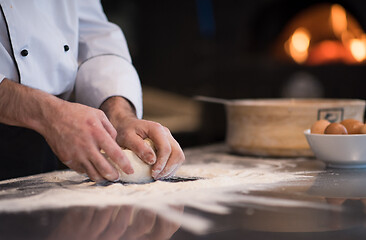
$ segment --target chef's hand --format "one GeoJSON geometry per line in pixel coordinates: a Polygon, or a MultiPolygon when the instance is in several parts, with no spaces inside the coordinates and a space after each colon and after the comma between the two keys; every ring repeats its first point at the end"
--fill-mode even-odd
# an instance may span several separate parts
{"type": "Polygon", "coordinates": [[[88,174],[91,179],[98,181],[103,179],[114,180],[118,178],[118,173],[100,153],[100,149],[103,149],[106,153],[121,169],[127,173],[132,173],[133,171],[128,160],[115,140],[116,136],[116,131],[102,111],[97,109],[78,104],[65,101],[45,92],[22,85],[6,79],[0,83],[0,122],[11,125],[29,128],[38,132],[44,136],[52,149],[61,161],[69,167],[79,172],[88,174]]]}
{"type": "Polygon", "coordinates": [[[112,181],[118,179],[119,176],[117,170],[99,153],[102,148],[108,156],[126,173],[134,173],[128,159],[124,154],[118,145],[115,140],[117,134],[116,131],[104,113],[100,110],[75,103],[70,103],[63,100],[52,115],[47,117],[48,122],[41,132],[51,147],[54,152],[65,165],[78,172],[83,173],[87,173],[89,177],[95,181],[99,181],[105,179],[112,181]]]}
{"type": "Polygon", "coordinates": [[[133,170],[126,156],[115,141],[118,132],[117,142],[122,146],[130,149],[146,162],[153,164],[153,178],[159,178],[166,177],[173,173],[184,160],[183,152],[168,130],[157,123],[137,119],[133,110],[129,103],[123,97],[112,97],[105,101],[101,107],[108,117],[100,110],[88,107],[80,104],[67,102],[45,92],[35,89],[4,79],[0,84],[0,122],[11,125],[33,129],[43,135],[59,159],[67,166],[81,173],[87,173],[90,178],[96,181],[105,179],[114,181],[118,178],[118,173],[100,153],[101,148],[125,173],[133,173],[133,170]],[[156,145],[157,157],[150,147],[145,144],[143,140],[148,136],[156,145]]]}
{"type": "Polygon", "coordinates": [[[155,122],[139,119],[135,116],[135,112],[127,100],[121,97],[111,97],[102,104],[101,108],[106,114],[117,131],[117,143],[121,146],[130,149],[145,162],[152,165],[152,177],[156,179],[166,178],[174,174],[179,167],[185,160],[184,154],[181,148],[168,129],[160,124],[155,122]],[[156,153],[142,140],[149,137],[154,143],[156,149],[156,153]]]}

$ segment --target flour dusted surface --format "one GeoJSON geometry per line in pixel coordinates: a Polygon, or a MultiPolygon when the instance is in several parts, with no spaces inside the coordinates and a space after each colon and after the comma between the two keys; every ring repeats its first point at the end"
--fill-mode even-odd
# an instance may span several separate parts
{"type": "MultiPolygon", "coordinates": [[[[105,186],[96,185],[94,182],[88,181],[88,178],[73,171],[61,171],[4,181],[0,182],[0,186],[6,186],[0,189],[0,212],[30,211],[44,209],[65,208],[75,206],[89,206],[104,207],[110,205],[131,205],[141,208],[149,209],[168,218],[173,221],[178,221],[182,226],[199,233],[210,227],[210,220],[188,214],[178,214],[170,205],[177,205],[190,207],[217,214],[227,214],[230,210],[228,204],[246,201],[245,193],[256,190],[266,190],[280,187],[291,182],[298,183],[311,177],[305,172],[294,172],[278,171],[279,165],[260,162],[251,167],[247,167],[228,163],[216,163],[185,164],[180,168],[176,175],[183,178],[198,177],[199,179],[195,181],[174,182],[158,181],[145,184],[126,184],[116,183],[105,186]],[[15,184],[19,182],[23,184],[15,184]]],[[[271,204],[269,199],[266,204],[271,204]]],[[[277,200],[276,204],[281,204],[277,200]]],[[[285,160],[284,164],[289,163],[285,160]]]]}

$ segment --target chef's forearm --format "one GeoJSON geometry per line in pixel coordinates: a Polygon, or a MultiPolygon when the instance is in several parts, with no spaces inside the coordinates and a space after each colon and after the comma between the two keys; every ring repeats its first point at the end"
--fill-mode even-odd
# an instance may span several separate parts
{"type": "Polygon", "coordinates": [[[22,85],[7,79],[4,79],[0,84],[0,122],[5,124],[29,128],[41,132],[47,122],[47,116],[53,113],[50,111],[56,111],[55,107],[60,106],[63,101],[54,96],[45,92],[22,85]]]}
{"type": "Polygon", "coordinates": [[[123,118],[128,117],[136,117],[135,109],[134,108],[130,102],[124,98],[119,96],[109,97],[106,101],[104,101],[100,108],[106,115],[114,126],[117,126],[114,124],[118,121],[121,121],[123,118]]]}

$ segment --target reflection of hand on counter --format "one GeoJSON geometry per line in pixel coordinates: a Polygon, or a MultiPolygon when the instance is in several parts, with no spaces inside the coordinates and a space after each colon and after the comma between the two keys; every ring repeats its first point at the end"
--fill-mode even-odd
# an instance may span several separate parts
{"type": "MultiPolygon", "coordinates": [[[[126,239],[142,239],[157,240],[168,239],[181,227],[177,223],[169,221],[162,217],[157,215],[151,211],[145,209],[141,209],[134,212],[133,216],[131,217],[130,224],[124,235],[126,239]]],[[[179,212],[183,212],[183,207],[174,207],[179,212]]]]}
{"type": "MultiPolygon", "coordinates": [[[[132,206],[111,206],[104,208],[96,208],[92,207],[82,208],[72,208],[68,210],[58,226],[49,236],[47,239],[53,240],[70,239],[82,239],[95,240],[99,239],[103,240],[114,239],[118,239],[122,238],[131,240],[136,239],[146,239],[157,240],[168,239],[179,229],[179,225],[169,221],[157,215],[152,211],[145,209],[137,209],[132,206]]],[[[184,208],[179,208],[176,210],[182,212],[184,208]]]]}

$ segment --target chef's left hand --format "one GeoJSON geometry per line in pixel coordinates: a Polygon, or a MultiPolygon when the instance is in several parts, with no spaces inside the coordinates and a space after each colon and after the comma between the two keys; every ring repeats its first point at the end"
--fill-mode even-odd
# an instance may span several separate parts
{"type": "Polygon", "coordinates": [[[158,123],[150,121],[138,119],[135,114],[135,112],[128,101],[121,97],[111,97],[104,102],[101,107],[117,131],[117,136],[116,141],[121,146],[129,149],[136,153],[136,155],[148,164],[153,165],[152,170],[152,177],[155,179],[160,179],[172,176],[179,167],[185,160],[184,154],[178,143],[173,137],[167,128],[158,123]],[[156,150],[156,154],[147,143],[142,139],[149,138],[154,142],[156,150]]]}

